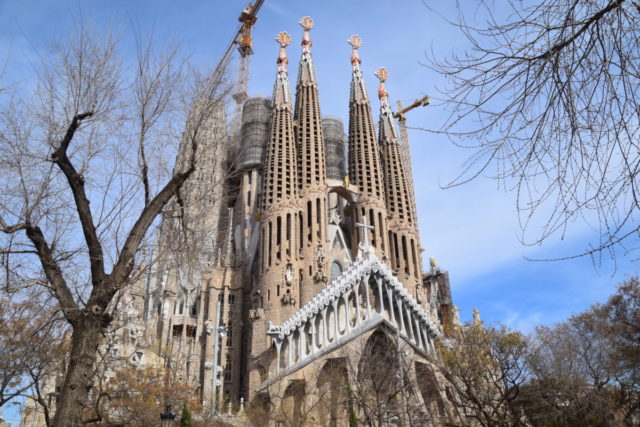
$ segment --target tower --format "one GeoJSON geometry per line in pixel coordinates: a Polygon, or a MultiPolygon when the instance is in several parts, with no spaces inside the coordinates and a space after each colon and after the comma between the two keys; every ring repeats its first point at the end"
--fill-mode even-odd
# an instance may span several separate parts
{"type": "Polygon", "coordinates": [[[327,284],[326,248],[327,234],[326,169],[325,146],[319,102],[318,87],[311,51],[312,43],[309,33],[314,24],[310,17],[303,17],[299,23],[303,28],[302,52],[299,64],[296,94],[295,117],[299,159],[298,166],[301,207],[299,214],[300,228],[300,258],[302,262],[297,271],[300,283],[300,305],[305,303],[327,284]]]}
{"type": "Polygon", "coordinates": [[[354,35],[349,38],[348,42],[352,47],[351,61],[352,67],[352,75],[349,104],[349,139],[348,146],[349,176],[351,181],[358,186],[359,194],[358,206],[355,213],[355,221],[361,223],[366,216],[369,224],[374,226],[373,230],[361,228],[358,234],[358,239],[354,239],[354,244],[364,241],[363,233],[370,233],[369,239],[376,252],[383,259],[389,254],[386,234],[387,224],[384,188],[384,179],[380,161],[380,153],[376,138],[370,103],[360,65],[361,61],[358,54],[358,49],[361,45],[360,36],[354,35]]]}
{"type": "Polygon", "coordinates": [[[419,241],[416,224],[416,218],[410,193],[409,178],[406,174],[406,169],[403,165],[397,133],[394,125],[393,116],[388,100],[388,94],[384,84],[388,77],[388,71],[384,68],[379,68],[375,74],[380,82],[378,93],[380,101],[379,132],[379,141],[383,155],[382,160],[384,174],[385,196],[388,218],[388,239],[389,245],[388,256],[392,267],[404,285],[413,291],[420,285],[422,273],[419,249],[419,241]]]}
{"type": "MultiPolygon", "coordinates": [[[[291,39],[288,33],[282,31],[276,38],[280,48],[277,64],[277,74],[272,97],[272,111],[269,138],[267,145],[265,166],[263,171],[262,208],[260,218],[260,271],[258,283],[254,291],[259,301],[259,308],[263,310],[264,315],[253,321],[251,345],[252,353],[258,357],[270,346],[266,332],[267,322],[279,322],[292,314],[299,291],[293,279],[293,269],[298,259],[298,245],[295,230],[296,218],[299,212],[297,174],[297,149],[294,131],[293,115],[290,88],[288,77],[286,48],[291,39]]],[[[251,378],[251,384],[259,380],[251,378]]]]}

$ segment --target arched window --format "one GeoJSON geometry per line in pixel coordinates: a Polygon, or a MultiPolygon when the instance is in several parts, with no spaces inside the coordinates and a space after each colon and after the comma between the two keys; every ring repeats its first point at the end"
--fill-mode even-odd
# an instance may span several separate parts
{"type": "Polygon", "coordinates": [[[333,281],[338,278],[341,274],[342,272],[342,268],[340,264],[336,261],[335,261],[331,264],[330,277],[331,281],[333,281]]]}

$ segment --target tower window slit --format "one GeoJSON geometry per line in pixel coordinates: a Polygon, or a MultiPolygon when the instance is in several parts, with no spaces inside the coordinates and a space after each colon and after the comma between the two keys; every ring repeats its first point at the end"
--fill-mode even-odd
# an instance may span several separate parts
{"type": "Polygon", "coordinates": [[[311,232],[312,226],[312,202],[308,200],[307,205],[307,225],[309,229],[308,232],[308,240],[312,242],[312,230],[311,232]]]}
{"type": "Polygon", "coordinates": [[[272,264],[272,222],[269,222],[268,229],[268,238],[269,243],[268,254],[268,266],[270,267],[272,264]]]}
{"type": "Polygon", "coordinates": [[[416,249],[415,240],[411,238],[411,246],[412,260],[414,272],[414,274],[418,279],[419,277],[419,273],[417,260],[416,255],[416,249]]]}
{"type": "Polygon", "coordinates": [[[378,212],[378,226],[379,234],[381,245],[382,250],[384,250],[384,232],[382,214],[381,212],[378,212]]]}
{"type": "Polygon", "coordinates": [[[276,230],[277,228],[276,237],[276,256],[278,261],[282,260],[281,259],[282,247],[282,219],[279,215],[276,220],[276,230]]]}
{"type": "Polygon", "coordinates": [[[318,225],[317,230],[317,234],[318,238],[321,238],[322,229],[321,218],[321,202],[320,198],[316,198],[316,222],[318,225]]]}
{"type": "Polygon", "coordinates": [[[299,211],[298,216],[299,234],[299,238],[298,243],[300,252],[302,250],[303,244],[304,238],[303,240],[304,235],[303,226],[304,222],[303,219],[303,215],[302,211],[299,211]]]}
{"type": "Polygon", "coordinates": [[[406,237],[402,236],[402,246],[404,265],[404,270],[406,274],[410,274],[409,265],[406,237]]]}
{"type": "Polygon", "coordinates": [[[399,255],[398,244],[397,234],[395,233],[393,233],[394,248],[395,260],[395,267],[398,268],[400,263],[400,259],[399,255]]]}
{"type": "MultiPolygon", "coordinates": [[[[375,226],[375,216],[372,208],[369,211],[369,223],[373,226],[375,226]]],[[[372,230],[372,245],[375,247],[377,247],[376,242],[376,237],[375,230],[372,230]]],[[[365,232],[367,232],[366,229],[365,232]]]]}
{"type": "Polygon", "coordinates": [[[261,262],[262,269],[264,272],[265,268],[265,253],[266,243],[265,234],[265,230],[263,227],[262,232],[262,238],[261,247],[262,251],[261,262]]]}

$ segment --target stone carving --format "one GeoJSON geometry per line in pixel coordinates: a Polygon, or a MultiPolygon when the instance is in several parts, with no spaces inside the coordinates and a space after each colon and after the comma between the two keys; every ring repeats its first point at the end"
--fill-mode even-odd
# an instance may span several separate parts
{"type": "Polygon", "coordinates": [[[318,267],[321,268],[323,267],[325,259],[324,253],[322,245],[319,245],[316,251],[315,256],[315,260],[318,267]]]}
{"type": "Polygon", "coordinates": [[[424,290],[422,286],[421,285],[417,285],[416,288],[416,300],[418,303],[419,304],[424,304],[427,302],[424,294],[424,290]]]}
{"type": "Polygon", "coordinates": [[[328,282],[328,278],[324,271],[320,269],[317,269],[314,276],[314,280],[317,282],[324,282],[324,283],[328,282]]]}
{"type": "Polygon", "coordinates": [[[478,309],[479,308],[474,308],[473,311],[473,322],[475,326],[478,326],[482,324],[481,318],[480,317],[480,313],[478,309]]]}
{"type": "Polygon", "coordinates": [[[293,283],[293,277],[294,279],[292,264],[288,263],[286,268],[284,276],[286,286],[291,286],[293,283]]]}
{"type": "Polygon", "coordinates": [[[297,301],[296,298],[292,297],[290,292],[288,289],[287,291],[283,296],[281,300],[283,304],[288,305],[295,305],[297,301]]]}
{"type": "Polygon", "coordinates": [[[342,220],[337,208],[335,209],[330,211],[329,218],[329,223],[332,223],[336,225],[340,224],[340,223],[342,220]]]}
{"type": "Polygon", "coordinates": [[[253,309],[249,310],[249,318],[254,321],[261,318],[263,314],[263,309],[261,308],[255,308],[257,309],[253,309]]]}

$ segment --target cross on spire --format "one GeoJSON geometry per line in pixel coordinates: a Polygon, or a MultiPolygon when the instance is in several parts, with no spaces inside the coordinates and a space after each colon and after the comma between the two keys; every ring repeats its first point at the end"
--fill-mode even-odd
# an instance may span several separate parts
{"type": "Polygon", "coordinates": [[[367,223],[367,219],[366,215],[364,216],[363,217],[363,223],[356,223],[356,226],[362,228],[364,233],[364,244],[365,248],[369,248],[369,242],[367,230],[371,230],[372,232],[376,228],[372,225],[368,225],[367,223]]]}

